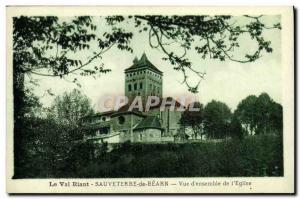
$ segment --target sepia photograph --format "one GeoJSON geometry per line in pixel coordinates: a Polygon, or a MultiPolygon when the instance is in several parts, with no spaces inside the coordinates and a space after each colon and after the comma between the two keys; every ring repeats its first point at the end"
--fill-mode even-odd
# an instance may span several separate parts
{"type": "MultiPolygon", "coordinates": [[[[140,193],[144,189],[160,188],[162,193],[194,193],[198,192],[215,193],[214,191],[200,189],[213,187],[223,193],[228,185],[230,193],[240,192],[249,193],[261,192],[251,180],[260,179],[285,181],[280,192],[293,192],[294,131],[293,101],[294,97],[293,50],[292,25],[293,7],[261,8],[251,14],[251,9],[226,8],[224,13],[191,9],[172,9],[122,8],[108,9],[97,7],[97,12],[90,7],[86,9],[66,7],[67,12],[62,14],[64,7],[52,7],[52,12],[43,14],[38,7],[26,8],[12,6],[7,8],[8,43],[7,54],[8,63],[7,67],[8,91],[8,115],[13,119],[8,121],[8,184],[10,192],[25,191],[25,182],[45,182],[44,188],[28,191],[52,193],[51,188],[73,193],[82,192],[75,187],[95,193],[107,193],[102,187],[118,187],[118,192],[128,192],[125,188],[135,187],[134,193],[140,193]],[[23,184],[21,190],[9,184],[14,182],[23,184]],[[181,182],[175,179],[189,179],[181,182]]],[[[275,188],[266,189],[267,193],[277,192],[275,188]]]]}

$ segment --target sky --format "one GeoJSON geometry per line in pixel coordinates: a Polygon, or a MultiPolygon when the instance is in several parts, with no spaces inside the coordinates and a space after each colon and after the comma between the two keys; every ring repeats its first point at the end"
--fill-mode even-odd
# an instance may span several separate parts
{"type": "MultiPolygon", "coordinates": [[[[266,30],[263,36],[271,41],[271,45],[273,49],[273,53],[263,53],[263,57],[252,63],[239,63],[231,61],[222,61],[206,59],[204,60],[194,51],[188,52],[187,56],[192,61],[192,65],[195,69],[206,72],[205,78],[201,82],[199,86],[199,92],[195,94],[190,93],[185,85],[181,83],[183,79],[181,73],[174,70],[169,62],[162,60],[163,55],[160,50],[150,48],[148,40],[148,34],[144,33],[138,33],[131,24],[126,25],[126,30],[133,31],[134,35],[131,41],[131,45],[133,49],[133,53],[123,51],[113,48],[103,55],[102,60],[97,60],[95,64],[103,63],[105,67],[113,70],[96,78],[76,76],[82,87],[79,87],[71,81],[74,77],[67,77],[70,81],[63,79],[56,77],[50,77],[32,76],[39,81],[39,86],[33,87],[33,91],[40,99],[44,106],[50,106],[55,96],[48,95],[45,91],[49,89],[55,95],[60,95],[64,92],[70,92],[75,88],[79,90],[90,98],[96,109],[98,109],[100,99],[105,96],[110,95],[114,96],[119,95],[124,95],[124,85],[125,79],[124,70],[132,65],[135,57],[140,58],[144,52],[150,61],[160,70],[163,72],[163,97],[167,97],[190,96],[198,99],[201,103],[205,104],[214,99],[226,103],[233,112],[240,101],[249,95],[258,95],[264,92],[268,93],[273,100],[279,103],[282,102],[282,90],[281,42],[281,37],[280,30],[266,30]]],[[[240,43],[241,49],[234,55],[238,57],[247,52],[252,52],[255,47],[252,40],[248,38],[241,38],[240,43]]],[[[261,19],[268,25],[280,22],[280,16],[265,16],[261,19]]],[[[234,17],[234,23],[244,23],[245,17],[234,17]]],[[[103,34],[103,30],[107,28],[100,25],[97,30],[99,34],[103,34]]],[[[86,54],[79,54],[78,57],[86,58],[86,54]]],[[[195,81],[195,77],[191,75],[189,81],[195,81]]]]}

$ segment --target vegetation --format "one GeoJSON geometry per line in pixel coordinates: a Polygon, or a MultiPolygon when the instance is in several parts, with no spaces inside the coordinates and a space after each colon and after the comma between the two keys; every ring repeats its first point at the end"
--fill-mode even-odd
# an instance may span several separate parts
{"type": "Polygon", "coordinates": [[[48,117],[53,118],[56,122],[64,124],[74,125],[77,126],[80,118],[93,114],[94,112],[91,101],[88,97],[82,94],[79,90],[75,89],[70,93],[64,92],[61,96],[57,96],[54,100],[53,104],[52,105],[48,111],[48,117]]]}
{"type": "Polygon", "coordinates": [[[86,96],[82,94],[77,90],[74,90],[70,93],[65,93],[61,96],[56,97],[52,106],[50,109],[44,110],[34,97],[25,99],[32,99],[30,103],[26,103],[26,108],[31,110],[31,113],[37,113],[33,110],[39,109],[42,115],[35,114],[27,115],[18,121],[21,122],[13,128],[19,137],[14,141],[19,151],[14,151],[15,156],[19,157],[19,162],[15,162],[14,173],[14,178],[24,175],[24,170],[28,169],[27,167],[33,167],[37,170],[28,174],[33,175],[37,172],[45,172],[44,175],[53,175],[61,164],[70,154],[73,148],[78,141],[83,139],[83,130],[78,125],[77,119],[93,112],[90,101],[86,96]]]}
{"type": "Polygon", "coordinates": [[[175,143],[163,144],[133,144],[127,143],[115,145],[113,151],[109,152],[106,144],[99,145],[83,141],[83,135],[87,131],[76,124],[76,120],[73,116],[83,116],[90,113],[91,108],[87,97],[75,90],[70,93],[65,93],[61,96],[57,97],[50,110],[61,110],[63,115],[56,115],[56,111],[48,113],[47,117],[28,116],[23,119],[22,139],[20,143],[22,156],[19,166],[15,166],[15,173],[14,178],[81,177],[145,177],[196,176],[283,176],[282,153],[282,107],[273,101],[267,94],[263,93],[258,97],[250,96],[243,100],[233,114],[226,104],[213,100],[205,106],[196,102],[194,106],[200,108],[198,112],[185,112],[181,120],[182,124],[186,127],[191,125],[195,133],[194,140],[201,131],[201,136],[206,135],[209,140],[198,142],[188,140],[182,144],[175,143]],[[242,125],[244,121],[241,116],[242,105],[250,99],[263,100],[250,105],[253,114],[261,119],[250,120],[256,128],[255,134],[249,133],[247,125],[242,125]],[[259,115],[270,113],[268,123],[259,115]]]}
{"type": "Polygon", "coordinates": [[[236,116],[245,127],[247,133],[252,134],[265,134],[271,132],[277,133],[282,132],[283,123],[283,119],[282,106],[279,104],[273,101],[267,93],[263,93],[257,97],[253,95],[249,96],[240,102],[235,112],[236,116]]]}
{"type": "MultiPolygon", "coordinates": [[[[52,16],[44,17],[32,17],[22,16],[13,18],[13,48],[14,52],[13,59],[16,78],[22,79],[23,74],[65,78],[71,74],[83,75],[83,76],[109,72],[111,69],[106,69],[101,61],[103,55],[113,47],[126,51],[133,52],[130,43],[134,35],[133,32],[146,33],[149,37],[149,44],[151,48],[160,50],[162,53],[162,59],[169,61],[173,68],[183,74],[183,82],[191,92],[197,92],[200,81],[204,77],[205,73],[201,72],[199,67],[194,67],[188,57],[189,52],[193,51],[197,53],[201,59],[216,59],[222,61],[229,60],[242,63],[252,62],[260,58],[264,52],[268,53],[272,52],[271,42],[264,38],[263,33],[270,29],[281,29],[280,23],[274,24],[264,24],[262,21],[265,16],[242,16],[244,23],[234,23],[235,18],[231,16],[209,16],[205,15],[197,16],[162,16],[156,15],[138,16],[118,16],[96,17],[83,16],[64,18],[60,18],[52,16]],[[254,50],[244,52],[240,49],[247,49],[247,47],[240,45],[240,38],[250,38],[256,45],[254,50]],[[195,73],[200,80],[196,85],[189,85],[187,73],[189,72],[195,73]],[[77,57],[78,52],[83,52],[87,56],[79,60],[77,57]],[[236,57],[237,52],[243,52],[242,57],[236,57]],[[98,26],[103,26],[104,24],[107,28],[99,30],[98,26]],[[130,23],[134,29],[126,30],[130,23]],[[100,22],[96,20],[100,18],[100,22]]],[[[76,77],[73,82],[77,83],[76,77]]]]}
{"type": "Polygon", "coordinates": [[[190,111],[190,109],[191,103],[183,113],[180,120],[180,124],[185,128],[187,127],[191,127],[193,131],[193,137],[195,140],[198,136],[199,133],[202,140],[203,132],[204,113],[204,109],[203,104],[202,104],[199,102],[194,102],[193,105],[193,107],[199,109],[198,111],[190,111]]]}
{"type": "Polygon", "coordinates": [[[180,122],[185,128],[189,127],[193,129],[193,138],[197,139],[199,133],[201,136],[201,140],[203,135],[211,139],[220,139],[230,137],[232,138],[237,137],[241,139],[246,135],[269,134],[278,134],[282,133],[283,122],[282,111],[282,106],[279,104],[273,101],[267,93],[263,93],[258,96],[251,95],[242,100],[238,105],[237,109],[232,113],[228,106],[224,103],[213,100],[205,106],[198,102],[193,106],[199,108],[199,111],[190,111],[187,109],[183,114],[180,122]]]}
{"type": "Polygon", "coordinates": [[[228,136],[229,132],[229,127],[232,115],[232,114],[228,106],[224,103],[217,101],[213,100],[210,102],[205,106],[204,113],[205,120],[204,121],[204,130],[206,131],[208,138],[224,138],[228,136]]]}
{"type": "Polygon", "coordinates": [[[283,176],[283,162],[282,139],[280,136],[272,135],[260,135],[256,136],[248,136],[241,141],[237,139],[224,140],[220,142],[209,142],[174,144],[137,144],[125,143],[114,146],[114,150],[108,153],[106,151],[106,145],[99,146],[88,143],[78,144],[73,148],[73,153],[69,156],[60,164],[47,165],[43,164],[38,164],[40,159],[31,160],[33,164],[42,166],[40,170],[35,167],[27,166],[22,174],[21,178],[27,178],[31,177],[40,178],[77,178],[136,177],[217,177],[227,176],[283,176]],[[56,168],[52,170],[47,170],[48,166],[55,166],[56,168]]]}

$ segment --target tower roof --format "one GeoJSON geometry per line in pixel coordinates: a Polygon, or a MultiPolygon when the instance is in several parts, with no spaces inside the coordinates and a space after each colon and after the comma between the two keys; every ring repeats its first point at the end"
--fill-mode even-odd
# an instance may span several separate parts
{"type": "Polygon", "coordinates": [[[134,71],[141,69],[148,69],[160,74],[162,74],[162,71],[161,71],[150,62],[147,57],[145,53],[144,52],[140,60],[138,60],[135,58],[133,62],[133,65],[126,69],[125,68],[125,72],[129,72],[134,71]]]}

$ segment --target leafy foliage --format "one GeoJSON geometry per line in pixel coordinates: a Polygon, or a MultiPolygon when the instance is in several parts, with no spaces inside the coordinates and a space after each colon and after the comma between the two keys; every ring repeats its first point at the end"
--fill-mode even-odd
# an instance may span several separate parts
{"type": "MultiPolygon", "coordinates": [[[[103,153],[103,149],[97,145],[89,143],[79,143],[74,146],[71,155],[67,156],[66,161],[60,162],[55,170],[45,170],[49,168],[47,167],[43,170],[34,170],[35,174],[31,177],[30,172],[24,172],[22,178],[34,177],[36,178],[45,177],[45,172],[49,172],[50,176],[54,178],[108,178],[139,177],[219,177],[228,176],[232,177],[247,176],[283,176],[283,163],[282,140],[279,136],[271,135],[260,135],[258,136],[249,136],[242,140],[233,139],[220,142],[208,142],[177,144],[134,144],[126,143],[115,145],[112,151],[103,153]],[[97,152],[102,155],[95,156],[92,152],[97,152]]],[[[36,163],[36,160],[30,160],[36,163]]]]}
{"type": "Polygon", "coordinates": [[[23,119],[24,125],[22,131],[18,132],[22,134],[22,139],[18,141],[21,142],[18,150],[22,152],[22,156],[20,157],[19,162],[15,166],[14,178],[22,178],[25,176],[30,177],[34,177],[38,176],[43,177],[52,177],[58,175],[59,170],[63,169],[63,164],[65,160],[69,155],[71,150],[74,146],[75,140],[78,139],[82,139],[82,131],[79,129],[74,130],[74,126],[63,124],[57,124],[57,122],[53,120],[48,118],[46,119],[33,117],[23,119]]]}
{"type": "Polygon", "coordinates": [[[206,105],[204,109],[204,119],[205,117],[204,124],[204,128],[209,138],[224,138],[228,136],[229,136],[229,129],[232,116],[232,114],[228,106],[225,104],[221,102],[213,100],[206,105]]]}
{"type": "Polygon", "coordinates": [[[133,23],[136,30],[141,33],[147,32],[149,36],[149,45],[162,51],[164,60],[168,60],[173,65],[175,70],[182,72],[184,80],[183,81],[188,87],[190,92],[197,92],[200,81],[204,78],[205,73],[199,71],[199,67],[194,67],[191,62],[187,57],[187,52],[193,50],[198,53],[202,59],[210,58],[222,61],[229,60],[243,63],[252,62],[261,57],[263,52],[272,53],[271,41],[266,40],[263,36],[264,31],[270,29],[281,29],[280,23],[269,26],[261,22],[262,16],[251,16],[245,15],[247,22],[243,24],[237,24],[233,23],[234,16],[215,16],[199,15],[175,16],[148,15],[144,16],[136,15],[134,16],[108,16],[102,19],[102,24],[97,24],[94,17],[86,16],[82,16],[65,19],[54,17],[27,17],[25,16],[15,17],[13,21],[13,37],[14,63],[17,67],[15,72],[20,73],[33,74],[45,76],[58,76],[62,78],[70,74],[89,75],[95,75],[95,73],[105,73],[110,71],[101,64],[92,68],[88,68],[94,61],[102,58],[102,55],[114,46],[121,50],[132,52],[130,42],[133,37],[133,31],[127,31],[124,28],[125,24],[133,23]],[[257,49],[253,52],[248,52],[242,57],[236,58],[234,52],[245,46],[240,46],[239,40],[246,35],[257,44],[257,49]],[[200,78],[198,84],[191,86],[188,82],[188,71],[195,73],[200,78]],[[99,26],[105,25],[111,29],[103,31],[101,36],[97,31],[99,26]],[[91,45],[94,41],[98,43],[98,49],[95,51],[91,49],[91,45]],[[87,56],[83,59],[76,56],[78,52],[84,52],[87,56]]]}
{"type": "Polygon", "coordinates": [[[253,95],[249,96],[241,101],[238,106],[235,114],[244,126],[244,127],[249,134],[272,133],[281,132],[283,123],[282,110],[282,106],[271,99],[268,94],[263,93],[257,97],[253,95]]]}
{"type": "Polygon", "coordinates": [[[65,92],[62,96],[58,96],[55,98],[53,103],[49,111],[48,117],[53,118],[56,122],[66,124],[71,124],[75,126],[77,126],[79,119],[85,116],[92,114],[94,111],[92,106],[91,101],[88,97],[82,94],[79,90],[75,89],[73,91],[69,93],[65,92]]]}
{"type": "Polygon", "coordinates": [[[149,43],[152,48],[160,49],[165,55],[164,60],[168,60],[174,67],[174,69],[183,73],[183,81],[191,92],[195,93],[198,92],[198,87],[205,74],[204,72],[200,72],[198,67],[193,66],[187,55],[187,51],[195,50],[202,59],[210,58],[211,59],[217,59],[221,61],[229,60],[242,63],[253,62],[261,57],[263,51],[270,53],[272,52],[271,41],[266,40],[263,36],[263,32],[268,29],[281,29],[280,23],[274,24],[269,27],[260,21],[264,16],[244,16],[249,22],[235,25],[232,16],[209,16],[205,15],[195,16],[191,15],[185,16],[171,16],[149,15],[143,16],[137,15],[135,16],[129,16],[128,19],[121,16],[114,16],[108,17],[109,22],[114,25],[124,23],[131,19],[135,22],[135,27],[139,29],[139,32],[148,32],[149,38],[149,43]],[[257,44],[255,52],[248,52],[242,57],[236,57],[234,52],[245,46],[240,46],[240,38],[247,36],[257,44]],[[199,78],[199,82],[193,86],[188,83],[188,71],[196,74],[199,78]]]}
{"type": "Polygon", "coordinates": [[[204,109],[203,104],[202,104],[199,102],[194,102],[193,105],[194,108],[199,108],[199,111],[190,111],[189,107],[190,109],[191,103],[183,113],[180,120],[181,125],[185,127],[188,126],[190,126],[193,130],[194,134],[194,138],[197,138],[199,133],[201,137],[201,140],[204,133],[203,134],[203,129],[204,113],[204,109]]]}

